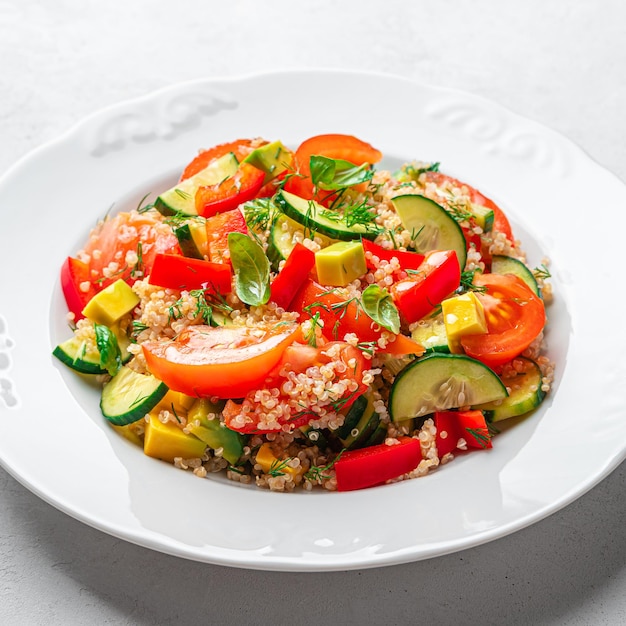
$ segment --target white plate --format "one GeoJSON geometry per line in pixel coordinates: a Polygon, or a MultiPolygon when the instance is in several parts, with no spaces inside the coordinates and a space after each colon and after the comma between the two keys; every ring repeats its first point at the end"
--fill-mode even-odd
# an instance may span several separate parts
{"type": "Polygon", "coordinates": [[[203,80],[176,86],[99,112],[15,165],[0,181],[0,454],[3,467],[36,494],[73,517],[113,535],[167,553],[201,561],[268,570],[332,570],[369,567],[418,560],[481,544],[522,528],[563,507],[595,485],[624,459],[626,447],[626,414],[621,387],[626,379],[626,334],[621,326],[623,296],[615,279],[623,260],[623,234],[626,230],[626,187],[563,137],[481,98],[385,76],[326,72],[289,72],[227,80],[203,80]],[[383,151],[389,167],[413,158],[441,161],[443,169],[478,187],[505,208],[534,265],[550,256],[556,300],[549,310],[548,351],[557,364],[554,392],[534,416],[496,438],[494,449],[461,457],[425,478],[353,493],[276,494],[212,479],[202,480],[146,456],[107,427],[98,410],[98,392],[51,358],[51,348],[68,335],[57,274],[64,258],[78,249],[92,226],[113,205],[115,210],[135,207],[144,194],[168,187],[197,149],[241,137],[262,136],[296,146],[304,137],[325,132],[344,132],[364,138],[383,151]]]}

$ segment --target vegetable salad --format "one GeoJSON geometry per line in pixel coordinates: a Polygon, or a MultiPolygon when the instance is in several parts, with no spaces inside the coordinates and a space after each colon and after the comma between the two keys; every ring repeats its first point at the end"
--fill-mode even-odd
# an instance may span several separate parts
{"type": "Polygon", "coordinates": [[[554,367],[544,353],[543,335],[551,292],[547,263],[531,268],[503,210],[483,193],[444,173],[439,163],[412,161],[393,172],[377,168],[383,153],[359,138],[329,133],[304,140],[294,151],[279,141],[242,139],[203,150],[184,168],[178,183],[135,209],[102,219],[83,248],[63,263],[61,281],[73,334],[53,351],[58,359],[102,386],[101,412],[108,423],[150,455],[202,476],[219,471],[231,479],[275,490],[307,489],[352,490],[424,475],[460,454],[489,449],[501,422],[533,412],[549,391],[554,367]]]}

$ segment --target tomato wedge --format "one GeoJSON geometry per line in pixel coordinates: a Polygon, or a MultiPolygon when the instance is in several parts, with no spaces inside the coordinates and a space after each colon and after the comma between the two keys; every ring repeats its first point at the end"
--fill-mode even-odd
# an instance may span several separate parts
{"type": "Polygon", "coordinates": [[[341,159],[359,166],[365,163],[374,164],[382,160],[382,153],[371,145],[351,135],[337,134],[325,134],[312,137],[301,143],[294,155],[294,161],[296,165],[296,172],[285,181],[284,189],[306,199],[315,199],[322,204],[326,205],[329,199],[335,198],[335,192],[316,190],[311,180],[310,159],[312,155],[319,155],[334,159],[341,159]]]}
{"type": "Polygon", "coordinates": [[[253,144],[256,146],[263,145],[250,139],[239,139],[234,141],[217,145],[209,149],[201,151],[185,168],[180,179],[181,181],[189,178],[205,168],[214,160],[232,152],[240,163],[253,149],[253,144]]]}
{"type": "Polygon", "coordinates": [[[475,276],[474,284],[485,289],[485,292],[475,292],[484,307],[488,333],[481,335],[469,335],[461,338],[461,344],[466,354],[481,361],[491,367],[498,367],[518,356],[536,339],[545,326],[546,318],[544,304],[521,279],[513,275],[484,274],[475,276]]]}
{"type": "MultiPolygon", "coordinates": [[[[382,335],[382,331],[355,300],[346,300],[339,296],[333,289],[329,289],[308,278],[293,300],[291,310],[300,312],[300,321],[304,321],[318,314],[323,323],[323,334],[330,339],[343,339],[347,333],[355,333],[361,342],[377,342],[382,335]]],[[[388,343],[384,349],[379,349],[380,352],[397,355],[414,354],[421,355],[425,349],[419,344],[405,335],[398,334],[393,342],[388,343]]]]}
{"type": "Polygon", "coordinates": [[[259,324],[253,327],[227,326],[213,327],[204,325],[188,326],[174,340],[144,342],[142,348],[149,371],[162,381],[171,389],[192,396],[203,397],[236,398],[245,396],[248,392],[262,387],[267,376],[280,360],[285,348],[299,336],[299,324],[259,324]]]}
{"type": "Polygon", "coordinates": [[[441,187],[447,183],[457,187],[466,187],[471,202],[491,209],[494,213],[494,230],[504,233],[509,241],[513,241],[513,235],[511,226],[506,215],[497,204],[474,188],[467,184],[443,173],[439,172],[424,172],[425,182],[431,182],[441,187]]]}
{"type": "Polygon", "coordinates": [[[232,232],[248,233],[247,223],[243,214],[238,207],[229,211],[215,215],[207,219],[206,224],[207,239],[209,252],[209,257],[212,262],[230,264],[230,259],[224,254],[228,249],[228,235],[232,232]]]}
{"type": "Polygon", "coordinates": [[[149,274],[155,257],[158,253],[179,252],[178,241],[170,226],[164,223],[154,210],[140,213],[134,211],[120,213],[106,220],[95,229],[83,251],[90,256],[89,265],[92,281],[98,291],[121,278],[131,284],[149,274]]]}
{"type": "Polygon", "coordinates": [[[198,214],[207,217],[234,209],[241,204],[254,198],[263,186],[265,173],[249,164],[244,162],[239,165],[238,169],[234,175],[215,185],[198,187],[195,197],[195,206],[198,214]]]}
{"type": "Polygon", "coordinates": [[[422,460],[420,444],[419,440],[407,437],[399,438],[399,443],[392,445],[381,444],[355,450],[344,452],[334,465],[338,491],[345,491],[361,489],[382,484],[391,479],[396,478],[414,470],[422,460]]]}

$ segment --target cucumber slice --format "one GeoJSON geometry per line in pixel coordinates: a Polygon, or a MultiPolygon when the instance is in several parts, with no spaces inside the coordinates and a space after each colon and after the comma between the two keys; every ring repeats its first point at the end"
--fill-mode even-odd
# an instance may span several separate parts
{"type": "Polygon", "coordinates": [[[469,208],[469,210],[473,216],[476,222],[476,224],[482,228],[483,232],[490,232],[493,228],[494,221],[495,217],[493,209],[488,208],[479,204],[472,203],[469,208]]]}
{"type": "Polygon", "coordinates": [[[391,389],[390,402],[390,413],[392,421],[401,421],[409,418],[427,415],[441,410],[479,404],[504,399],[507,395],[506,387],[495,373],[483,363],[465,355],[432,353],[415,361],[406,367],[396,378],[391,389]]]}
{"type": "Polygon", "coordinates": [[[341,214],[326,208],[314,201],[304,199],[284,190],[279,190],[274,199],[276,204],[283,213],[304,227],[308,237],[307,231],[319,233],[338,240],[347,241],[363,238],[374,240],[378,233],[378,228],[374,226],[367,228],[361,224],[349,226],[344,222],[341,214]]]}
{"type": "Polygon", "coordinates": [[[231,152],[211,162],[207,167],[191,177],[182,181],[156,198],[154,207],[164,215],[180,214],[189,215],[197,215],[195,204],[195,195],[199,187],[216,185],[236,172],[239,164],[235,155],[231,152]]]}
{"type": "Polygon", "coordinates": [[[346,437],[341,439],[342,446],[347,450],[356,449],[364,446],[376,430],[380,422],[379,414],[374,409],[371,394],[366,394],[367,402],[364,410],[359,421],[346,437]]]}
{"type": "Polygon", "coordinates": [[[387,425],[383,422],[379,420],[377,427],[368,440],[364,443],[362,447],[368,447],[381,444],[385,441],[387,434],[387,425]]]}
{"type": "Polygon", "coordinates": [[[503,275],[506,274],[512,274],[516,276],[526,283],[537,296],[540,297],[540,291],[536,280],[530,269],[521,261],[515,258],[502,255],[494,255],[492,259],[491,271],[495,274],[503,275]]]}
{"type": "Polygon", "coordinates": [[[281,261],[287,258],[295,245],[293,242],[293,233],[297,230],[303,228],[297,223],[292,220],[285,215],[280,215],[274,222],[271,228],[266,253],[274,271],[278,271],[278,268],[281,261]]]}
{"type": "Polygon", "coordinates": [[[423,253],[433,250],[455,250],[461,269],[465,267],[467,253],[466,248],[466,241],[460,226],[442,206],[432,200],[421,195],[411,194],[393,197],[392,203],[402,222],[405,229],[411,233],[415,247],[418,252],[423,253]]]}
{"type": "Polygon", "coordinates": [[[524,357],[519,357],[515,360],[521,360],[524,364],[523,370],[516,375],[502,379],[504,384],[511,390],[508,397],[500,402],[483,404],[474,408],[481,408],[488,422],[495,422],[522,415],[531,411],[539,406],[545,397],[545,393],[542,389],[542,374],[538,365],[533,361],[524,357]]]}
{"type": "Polygon", "coordinates": [[[411,337],[425,348],[426,353],[435,352],[449,353],[450,351],[446,331],[445,324],[442,317],[438,316],[434,318],[420,320],[411,333],[411,337]]]}
{"type": "Polygon", "coordinates": [[[137,421],[154,408],[168,391],[168,387],[161,381],[151,375],[144,375],[136,372],[127,366],[123,366],[115,377],[110,380],[103,388],[100,406],[104,417],[114,425],[123,426],[137,421]]]}
{"type": "Polygon", "coordinates": [[[186,257],[198,259],[204,259],[204,257],[200,251],[193,236],[192,230],[189,224],[184,224],[174,230],[174,233],[177,238],[180,248],[184,256],[186,257]]]}
{"type": "MultiPolygon", "coordinates": [[[[53,350],[52,354],[67,366],[76,371],[84,374],[97,375],[106,374],[107,370],[100,365],[100,354],[98,350],[87,350],[85,342],[80,340],[75,336],[60,344],[53,350]]],[[[113,329],[115,335],[117,339],[121,354],[122,363],[127,363],[130,359],[132,355],[128,352],[128,347],[130,343],[128,336],[117,329],[113,329]]]]}

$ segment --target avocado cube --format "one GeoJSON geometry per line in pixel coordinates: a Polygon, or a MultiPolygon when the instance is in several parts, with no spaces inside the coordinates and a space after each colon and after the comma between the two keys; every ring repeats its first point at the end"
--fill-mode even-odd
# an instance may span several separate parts
{"type": "Polygon", "coordinates": [[[206,448],[206,444],[191,434],[187,434],[178,426],[171,422],[164,423],[159,420],[158,413],[153,411],[149,415],[149,420],[145,425],[144,446],[144,453],[149,456],[171,462],[178,456],[185,459],[202,457],[206,448]]]}
{"type": "Polygon", "coordinates": [[[293,153],[289,150],[279,141],[273,141],[254,150],[243,160],[265,173],[264,184],[275,178],[284,171],[291,165],[293,157],[293,153]]]}
{"type": "Polygon", "coordinates": [[[482,303],[481,303],[473,292],[468,292],[463,294],[446,299],[441,304],[443,317],[449,346],[451,353],[461,353],[462,349],[460,341],[461,337],[468,335],[483,334],[487,332],[487,326],[482,303]]]}
{"type": "Polygon", "coordinates": [[[472,203],[470,206],[470,210],[475,220],[477,225],[481,227],[484,232],[489,232],[492,230],[494,221],[494,211],[482,205],[472,203]]]}
{"type": "Polygon", "coordinates": [[[139,304],[139,298],[132,290],[130,286],[122,279],[119,279],[95,295],[87,304],[82,312],[83,315],[94,322],[108,326],[112,326],[116,322],[123,316],[128,313],[139,304]]]}
{"type": "Polygon", "coordinates": [[[196,401],[188,412],[186,430],[214,450],[222,448],[222,455],[230,464],[235,464],[243,453],[243,446],[244,438],[238,433],[229,429],[221,423],[219,418],[209,418],[209,414],[216,414],[222,411],[220,407],[203,398],[196,401]]]}
{"type": "Polygon", "coordinates": [[[366,273],[367,269],[363,247],[360,241],[340,241],[318,251],[315,255],[316,270],[319,282],[324,285],[335,286],[345,286],[366,273]]]}

